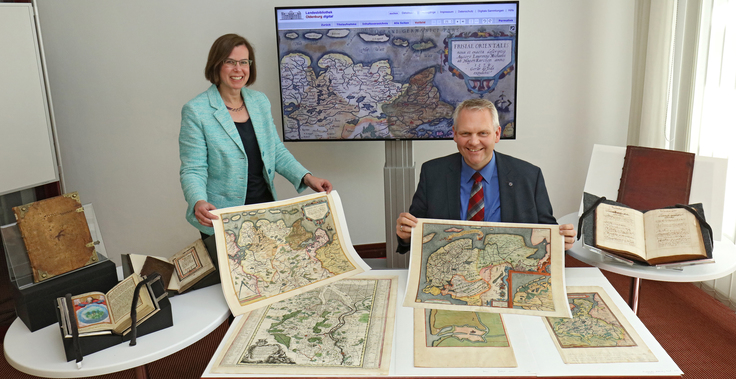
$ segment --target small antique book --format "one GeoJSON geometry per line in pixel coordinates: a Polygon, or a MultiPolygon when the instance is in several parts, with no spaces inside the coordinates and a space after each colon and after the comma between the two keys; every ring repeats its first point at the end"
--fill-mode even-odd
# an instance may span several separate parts
{"type": "MultiPolygon", "coordinates": [[[[89,292],[71,297],[71,311],[66,298],[62,297],[57,298],[57,306],[59,307],[61,327],[65,338],[72,338],[72,323],[76,324],[80,337],[107,334],[114,334],[125,335],[131,330],[131,311],[135,288],[144,279],[139,275],[134,273],[126,278],[106,293],[98,292],[89,292]]],[[[136,308],[137,318],[136,326],[140,324],[155,314],[159,309],[157,302],[149,286],[145,286],[140,291],[136,308]]]]}
{"type": "Polygon", "coordinates": [[[82,267],[97,262],[98,258],[79,196],[77,191],[63,195],[12,208],[27,251],[33,275],[33,281],[37,283],[82,267]]]}
{"type": "Polygon", "coordinates": [[[215,266],[202,240],[199,239],[168,259],[165,258],[134,254],[123,255],[123,259],[127,259],[133,272],[139,273],[142,275],[155,271],[163,277],[169,278],[165,286],[167,290],[182,293],[215,270],[215,266]]]}
{"type": "Polygon", "coordinates": [[[634,209],[643,210],[657,209],[680,204],[688,204],[694,165],[695,154],[685,152],[635,146],[627,146],[620,182],[617,201],[634,209]]]}

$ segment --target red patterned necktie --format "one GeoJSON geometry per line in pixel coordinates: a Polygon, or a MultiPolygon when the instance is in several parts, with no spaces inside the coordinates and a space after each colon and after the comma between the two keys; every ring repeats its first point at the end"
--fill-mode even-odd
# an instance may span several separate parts
{"type": "Polygon", "coordinates": [[[474,221],[484,221],[484,193],[482,183],[483,177],[478,171],[471,177],[474,181],[473,185],[471,189],[470,198],[468,203],[467,220],[474,221]]]}

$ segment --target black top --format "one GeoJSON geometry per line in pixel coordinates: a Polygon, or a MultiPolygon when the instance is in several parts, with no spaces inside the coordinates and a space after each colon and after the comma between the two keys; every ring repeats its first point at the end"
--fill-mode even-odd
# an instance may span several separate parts
{"type": "Polygon", "coordinates": [[[264,166],[262,158],[251,119],[249,119],[245,122],[234,122],[241,137],[248,161],[248,180],[245,204],[252,204],[265,202],[269,202],[274,200],[267,182],[264,177],[264,166]]]}

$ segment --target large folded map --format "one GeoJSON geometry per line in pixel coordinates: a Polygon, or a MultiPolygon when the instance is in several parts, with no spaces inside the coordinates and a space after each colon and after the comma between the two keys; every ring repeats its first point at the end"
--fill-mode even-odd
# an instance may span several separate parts
{"type": "Polygon", "coordinates": [[[410,266],[404,306],[422,308],[545,316],[570,317],[564,282],[564,243],[557,225],[460,221],[452,220],[420,219],[417,226],[412,229],[410,266]]]}
{"type": "Polygon", "coordinates": [[[232,313],[236,316],[356,274],[370,270],[369,266],[360,259],[350,240],[339,196],[335,190],[328,194],[313,194],[280,201],[212,210],[220,218],[213,221],[223,293],[232,313]]]}

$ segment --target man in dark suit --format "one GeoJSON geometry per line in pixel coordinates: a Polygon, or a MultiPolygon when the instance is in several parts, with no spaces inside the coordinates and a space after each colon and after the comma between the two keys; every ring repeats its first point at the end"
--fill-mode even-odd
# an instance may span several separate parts
{"type": "MultiPolygon", "coordinates": [[[[427,218],[547,224],[556,224],[541,170],[528,162],[494,151],[495,144],[500,140],[501,130],[498,119],[498,114],[492,102],[481,99],[471,99],[461,103],[455,110],[453,130],[459,153],[428,161],[422,166],[419,183],[408,213],[402,213],[397,220],[396,231],[399,241],[398,252],[403,253],[409,250],[410,229],[415,226],[418,218],[427,218]]],[[[576,233],[572,224],[560,225],[560,234],[564,236],[566,251],[573,245],[576,233]]]]}

